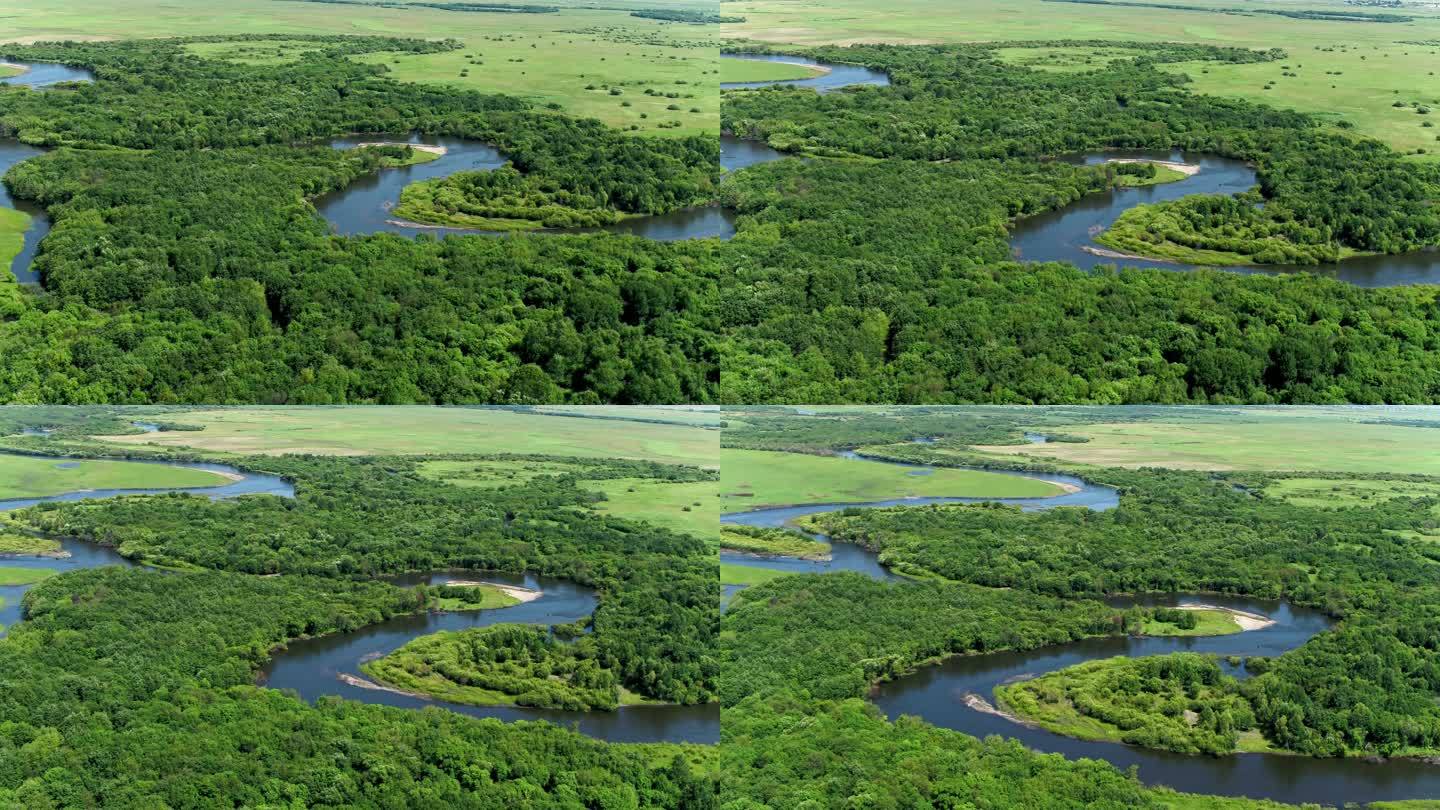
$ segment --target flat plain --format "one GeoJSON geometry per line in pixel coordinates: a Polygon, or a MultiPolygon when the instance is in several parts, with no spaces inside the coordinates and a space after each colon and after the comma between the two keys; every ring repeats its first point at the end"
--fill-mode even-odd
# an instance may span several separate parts
{"type": "Polygon", "coordinates": [[[704,465],[713,462],[718,444],[718,432],[682,425],[570,417],[486,409],[399,408],[241,408],[180,412],[166,417],[173,421],[205,428],[199,431],[180,431],[103,437],[105,441],[130,445],[153,444],[166,447],[186,447],[231,454],[408,455],[517,452],[588,457],[611,457],[704,465]],[[523,446],[516,445],[516,435],[527,436],[523,446]]]}
{"type": "MultiPolygon", "coordinates": [[[[1214,8],[1232,8],[1237,4],[1199,0],[1170,0],[1141,7],[1034,0],[1013,0],[1004,3],[958,0],[939,15],[927,0],[899,0],[879,5],[867,0],[744,0],[724,3],[725,14],[745,17],[745,22],[724,25],[725,37],[805,46],[878,42],[901,44],[1028,41],[1025,47],[1001,51],[1008,60],[1040,65],[1056,50],[1059,69],[1094,69],[1123,53],[1102,53],[1087,64],[1070,49],[1048,49],[1043,43],[1059,40],[1178,42],[1262,49],[1285,48],[1291,59],[1276,63],[1201,66],[1184,62],[1167,67],[1191,77],[1193,91],[1248,99],[1350,123],[1356,132],[1377,138],[1406,153],[1426,148],[1425,160],[1440,154],[1440,140],[1414,107],[1396,108],[1396,100],[1433,105],[1440,97],[1440,7],[1418,4],[1364,10],[1414,17],[1412,22],[1392,23],[1299,19],[1267,13],[1219,13],[1214,8]]],[[[1306,2],[1303,9],[1353,13],[1357,7],[1333,0],[1306,2]]],[[[1290,3],[1255,3],[1254,9],[1289,10],[1290,3]]]]}
{"type": "MultiPolygon", "coordinates": [[[[564,3],[553,13],[465,12],[415,6],[344,5],[296,0],[201,0],[179,4],[159,0],[69,2],[65,0],[0,0],[0,41],[92,40],[221,34],[338,34],[457,38],[466,44],[462,50],[435,54],[375,55],[365,61],[384,61],[396,79],[520,96],[542,108],[552,105],[571,115],[597,118],[610,125],[642,134],[669,136],[717,132],[718,112],[716,25],[685,24],[630,16],[630,10],[643,4],[610,1],[604,9],[564,3]],[[646,86],[691,97],[673,99],[644,95],[646,86]],[[611,86],[629,90],[622,98],[608,94],[611,86]]],[[[300,49],[272,57],[226,45],[197,48],[205,55],[276,64],[298,55],[300,49]]],[[[705,4],[682,2],[667,7],[704,10],[705,4]]]]}
{"type": "Polygon", "coordinates": [[[978,471],[938,468],[928,472],[895,465],[857,461],[836,457],[748,450],[722,449],[721,454],[721,493],[728,498],[727,507],[739,509],[771,505],[831,502],[863,502],[912,497],[1048,497],[1063,494],[1061,486],[1036,479],[978,471]]]}

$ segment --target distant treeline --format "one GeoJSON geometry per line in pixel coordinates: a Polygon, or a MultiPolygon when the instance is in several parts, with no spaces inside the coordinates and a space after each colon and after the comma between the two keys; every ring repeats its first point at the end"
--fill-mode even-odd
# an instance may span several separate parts
{"type": "Polygon", "coordinates": [[[1176,4],[1133,2],[1126,0],[1045,0],[1051,2],[1150,8],[1183,11],[1192,11],[1239,15],[1266,14],[1306,20],[1361,22],[1398,23],[1414,21],[1414,17],[1394,14],[1363,12],[1306,10],[1300,9],[1269,9],[1193,6],[1176,4]]]}
{"type": "Polygon", "coordinates": [[[554,13],[559,11],[558,7],[551,6],[495,3],[446,2],[390,2],[362,0],[294,0],[298,2],[308,2],[367,6],[400,9],[407,9],[422,7],[449,11],[470,12],[513,13],[554,13]]]}
{"type": "Polygon", "coordinates": [[[698,24],[743,23],[746,18],[739,16],[728,16],[697,11],[687,10],[653,9],[643,9],[630,13],[635,17],[698,24]]]}

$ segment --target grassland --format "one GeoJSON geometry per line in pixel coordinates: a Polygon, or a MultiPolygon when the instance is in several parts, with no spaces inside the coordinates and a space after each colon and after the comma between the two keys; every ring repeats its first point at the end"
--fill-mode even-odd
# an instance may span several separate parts
{"type": "Polygon", "coordinates": [[[784,571],[721,562],[720,567],[721,585],[734,586],[751,586],[761,584],[789,574],[784,571]]]}
{"type": "Polygon", "coordinates": [[[1142,629],[1143,634],[1150,636],[1210,636],[1234,634],[1243,630],[1230,613],[1220,610],[1201,609],[1188,611],[1198,619],[1195,628],[1182,628],[1173,623],[1159,621],[1153,619],[1146,621],[1142,629]]]}
{"type": "Polygon", "coordinates": [[[1185,180],[1188,175],[1184,172],[1156,163],[1156,175],[1149,177],[1141,177],[1133,175],[1117,175],[1117,184],[1123,187],[1140,187],[1157,185],[1185,180]]]}
{"type": "Polygon", "coordinates": [[[587,481],[581,486],[606,492],[607,500],[594,507],[598,511],[618,517],[649,522],[668,529],[701,537],[713,538],[717,535],[720,515],[717,485],[714,481],[679,483],[637,479],[614,479],[598,481],[587,481]]]}
{"type": "MultiPolygon", "coordinates": [[[[939,15],[928,0],[827,0],[822,4],[784,0],[741,0],[724,4],[726,14],[746,17],[745,22],[723,25],[726,38],[806,45],[882,42],[901,44],[956,42],[1078,40],[1161,42],[1168,41],[1264,49],[1283,47],[1291,58],[1278,63],[1222,66],[1178,64],[1168,67],[1192,78],[1194,91],[1262,101],[1273,106],[1309,112],[1333,122],[1346,121],[1362,134],[1378,138],[1405,152],[1426,148],[1428,160],[1440,153],[1435,128],[1425,128],[1415,110],[1392,107],[1395,100],[1435,102],[1439,97],[1440,8],[1412,4],[1386,11],[1416,17],[1414,22],[1398,24],[1304,20],[1268,15],[1219,14],[1200,10],[1125,7],[1023,0],[959,0],[939,15]]],[[[1099,46],[1083,48],[1004,49],[1001,58],[1046,70],[1089,70],[1126,55],[1122,50],[1099,46]]],[[[1355,11],[1340,0],[1313,0],[1302,5],[1306,10],[1355,11]]],[[[1244,5],[1200,0],[1167,0],[1167,4],[1211,7],[1244,5]]]]}
{"type": "Polygon", "coordinates": [[[1307,507],[1331,508],[1374,505],[1393,498],[1419,498],[1440,496],[1440,485],[1420,482],[1357,479],[1349,480],[1292,478],[1277,480],[1264,489],[1266,496],[1277,497],[1294,504],[1307,507]]]}
{"type": "MultiPolygon", "coordinates": [[[[520,96],[542,109],[557,109],[572,115],[598,118],[613,126],[659,136],[718,132],[718,26],[682,24],[632,17],[626,9],[643,4],[607,1],[605,10],[562,1],[559,13],[539,14],[457,12],[419,7],[403,8],[266,0],[199,0],[182,4],[159,0],[0,0],[0,18],[6,20],[0,38],[8,41],[113,39],[212,34],[377,34],[462,40],[464,49],[440,54],[370,56],[371,61],[384,61],[396,79],[520,96]],[[645,87],[691,95],[679,100],[644,96],[645,87]],[[607,87],[624,87],[630,108],[608,94],[607,87]],[[670,103],[679,103],[680,110],[667,110],[670,103]]],[[[294,42],[288,46],[199,46],[196,51],[208,56],[258,63],[279,63],[296,57],[305,49],[294,42]]],[[[680,2],[665,7],[711,10],[704,3],[680,2]]]]}
{"type": "Polygon", "coordinates": [[[485,409],[408,407],[308,408],[255,408],[190,411],[166,415],[169,420],[205,427],[203,431],[183,431],[100,437],[116,444],[193,448],[219,454],[260,454],[309,453],[325,455],[395,455],[485,453],[526,453],[597,458],[625,458],[713,466],[718,456],[718,432],[695,427],[567,417],[485,409]]]}
{"type": "Polygon", "coordinates": [[[471,598],[452,596],[438,598],[435,607],[440,610],[449,611],[498,609],[520,604],[521,600],[498,587],[482,583],[474,586],[467,586],[472,594],[471,598]],[[479,596],[478,600],[472,597],[479,596]]]}
{"type": "Polygon", "coordinates": [[[762,451],[725,449],[721,451],[721,494],[728,498],[727,509],[742,509],[770,505],[833,502],[867,502],[909,497],[1047,497],[1063,494],[1061,486],[1040,480],[980,471],[937,468],[928,474],[916,475],[914,469],[902,466],[832,457],[762,451]]]}
{"type": "Polygon", "coordinates": [[[33,584],[56,574],[56,570],[5,566],[0,568],[0,586],[19,586],[33,584]]]}
{"type": "Polygon", "coordinates": [[[0,208],[0,268],[4,268],[9,280],[15,280],[8,272],[12,262],[23,248],[25,231],[30,226],[30,216],[16,209],[0,208]]]}
{"type": "Polygon", "coordinates": [[[766,529],[738,526],[722,525],[720,531],[720,546],[724,549],[765,556],[779,556],[818,560],[829,559],[832,553],[828,544],[812,540],[799,533],[782,529],[766,529]]]}
{"type": "Polygon", "coordinates": [[[34,537],[29,535],[13,532],[8,532],[0,527],[0,557],[7,556],[53,555],[61,551],[60,541],[49,538],[34,537]]]}
{"type": "Polygon", "coordinates": [[[824,71],[804,64],[737,59],[720,59],[720,82],[746,82],[794,80],[811,78],[822,75],[824,71]]]}
{"type": "Polygon", "coordinates": [[[24,69],[18,66],[2,63],[0,63],[0,78],[6,78],[18,75],[24,72],[24,69]]]}
{"type": "Polygon", "coordinates": [[[1067,424],[1063,432],[1088,438],[1089,442],[985,446],[976,449],[993,455],[1013,455],[1091,465],[1136,468],[1148,466],[1198,470],[1313,471],[1440,474],[1440,427],[1421,427],[1404,424],[1373,424],[1377,419],[1406,417],[1405,410],[1315,409],[1231,409],[1209,412],[1178,408],[1173,418],[1088,425],[1067,424]]]}
{"type": "Polygon", "coordinates": [[[180,488],[222,486],[230,479],[209,471],[124,461],[69,461],[46,458],[0,454],[0,499],[44,497],[78,490],[180,488]]]}

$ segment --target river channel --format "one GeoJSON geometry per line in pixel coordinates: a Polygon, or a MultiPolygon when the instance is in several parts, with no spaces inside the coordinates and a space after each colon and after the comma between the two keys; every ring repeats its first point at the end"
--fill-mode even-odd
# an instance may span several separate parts
{"type": "MultiPolygon", "coordinates": [[[[447,151],[436,160],[402,167],[382,169],[357,179],[343,188],[316,198],[314,204],[320,215],[330,223],[335,233],[350,236],[387,232],[410,237],[425,233],[439,237],[447,234],[500,236],[496,231],[431,226],[398,220],[392,212],[404,187],[414,182],[448,176],[459,172],[493,170],[507,164],[508,158],[496,148],[482,142],[454,137],[413,134],[398,141],[444,147],[447,151]]],[[[552,234],[592,233],[602,231],[631,235],[661,241],[671,241],[699,238],[728,238],[734,234],[733,213],[717,206],[700,206],[657,215],[634,217],[604,228],[541,229],[529,233],[552,234]]],[[[397,140],[393,136],[371,135],[339,139],[329,142],[333,148],[348,149],[366,143],[397,140]]]]}
{"type": "MultiPolygon", "coordinates": [[[[1106,600],[1119,608],[1136,603],[1166,605],[1201,603],[1267,615],[1276,623],[1258,630],[1213,637],[1097,638],[1023,652],[954,657],[876,687],[870,698],[888,717],[917,716],[933,724],[980,737],[994,735],[1015,738],[1034,750],[1107,761],[1122,769],[1136,766],[1142,782],[1189,792],[1266,798],[1287,802],[1312,802],[1326,805],[1440,796],[1440,767],[1416,760],[1319,759],[1293,755],[1243,754],[1221,757],[1191,756],[1119,744],[1074,739],[971,708],[964,698],[975,694],[993,703],[995,687],[1013,680],[1033,677],[1087,661],[1118,656],[1145,656],[1187,651],[1225,656],[1276,656],[1300,645],[1333,624],[1324,614],[1285,603],[1209,594],[1189,595],[1177,594],[1106,600]]],[[[1079,491],[1049,499],[919,498],[852,504],[818,504],[761,509],[723,514],[721,522],[766,527],[782,527],[803,516],[854,507],[874,508],[939,503],[1011,502],[1029,510],[1078,505],[1099,511],[1117,507],[1120,496],[1115,490],[1065,475],[989,470],[1079,486],[1079,491]]],[[[883,566],[874,553],[849,543],[831,543],[832,561],[823,562],[722,553],[723,562],[802,573],[856,571],[880,579],[903,580],[883,566]]],[[[858,463],[896,463],[843,453],[858,463]]],[[[1244,678],[1244,671],[1225,665],[1230,673],[1244,678]]],[[[727,598],[740,589],[726,588],[727,598]]],[[[809,536],[829,543],[823,534],[809,536]]]]}
{"type": "MultiPolygon", "coordinates": [[[[257,682],[273,688],[294,690],[308,702],[327,695],[406,708],[441,707],[474,717],[494,717],[506,720],[546,720],[601,739],[622,742],[682,741],[714,744],[719,738],[719,709],[717,704],[694,706],[656,705],[626,706],[614,711],[573,712],[505,706],[470,706],[358,686],[340,676],[364,679],[359,664],[390,652],[420,635],[500,623],[559,624],[582,620],[594,612],[598,602],[593,590],[562,580],[485,572],[477,575],[486,580],[542,590],[541,598],[502,609],[401,615],[351,632],[294,641],[274,654],[258,675],[257,682]]],[[[177,489],[124,489],[75,491],[48,497],[0,501],[0,512],[45,503],[184,492],[221,499],[261,493],[294,498],[294,485],[281,478],[218,464],[140,461],[241,476],[238,480],[216,487],[177,489]]],[[[0,561],[5,566],[56,570],[61,573],[107,565],[136,566],[110,547],[74,539],[62,539],[60,544],[69,557],[11,556],[0,561]]],[[[21,621],[21,601],[28,586],[0,587],[0,627],[21,621]]],[[[399,576],[388,581],[402,587],[478,578],[475,571],[453,571],[399,576]]],[[[77,460],[55,457],[56,465],[74,464],[77,460]]]]}
{"type": "Polygon", "coordinates": [[[820,62],[795,55],[774,54],[722,53],[722,58],[745,61],[757,61],[804,65],[822,71],[818,75],[808,78],[790,80],[742,82],[721,82],[721,90],[734,90],[755,89],[776,85],[810,88],[822,93],[853,86],[885,86],[891,82],[885,72],[857,65],[820,62]]]}

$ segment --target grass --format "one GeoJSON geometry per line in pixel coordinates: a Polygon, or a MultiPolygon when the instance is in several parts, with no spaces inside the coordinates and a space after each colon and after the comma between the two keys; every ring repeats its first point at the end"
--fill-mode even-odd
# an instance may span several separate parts
{"type": "Polygon", "coordinates": [[[718,532],[720,512],[716,481],[672,483],[650,479],[613,479],[581,482],[581,488],[604,491],[609,499],[594,506],[596,511],[622,518],[645,521],[664,528],[705,538],[714,538],[718,532]]]}
{"type": "Polygon", "coordinates": [[[790,575],[790,572],[721,562],[720,567],[720,579],[722,585],[752,586],[762,584],[783,576],[790,575]]]}
{"type": "Polygon", "coordinates": [[[440,158],[442,154],[434,151],[412,148],[409,157],[400,158],[387,156],[381,156],[381,165],[385,168],[395,168],[431,162],[440,158]]]}
{"type": "Polygon", "coordinates": [[[19,75],[25,71],[22,68],[5,64],[0,64],[0,78],[6,78],[19,75]]]}
{"type": "Polygon", "coordinates": [[[1152,177],[1145,178],[1132,175],[1117,175],[1117,185],[1124,187],[1143,187],[1181,181],[1188,177],[1184,172],[1159,164],[1155,164],[1157,173],[1152,177]]]}
{"type": "Polygon", "coordinates": [[[830,559],[831,550],[827,544],[812,540],[796,532],[780,529],[747,530],[730,526],[722,526],[720,530],[720,547],[725,549],[760,555],[791,557],[816,560],[830,559]]]}
{"type": "Polygon", "coordinates": [[[447,611],[478,610],[498,609],[520,604],[521,600],[495,586],[483,584],[472,586],[467,586],[481,598],[477,600],[458,597],[442,597],[436,600],[435,606],[438,610],[447,611]]]}
{"type": "Polygon", "coordinates": [[[868,502],[915,496],[1040,497],[1060,495],[1064,491],[1057,485],[1036,479],[980,471],[938,468],[928,475],[913,475],[914,469],[903,466],[833,457],[763,451],[725,449],[721,451],[721,493],[730,499],[727,508],[738,509],[765,505],[833,502],[868,502]]]}
{"type": "MultiPolygon", "coordinates": [[[[929,0],[828,0],[820,5],[781,0],[739,0],[725,3],[726,14],[746,17],[745,22],[722,26],[725,37],[807,45],[883,42],[901,44],[952,42],[1074,40],[1176,42],[1263,49],[1284,47],[1290,58],[1280,62],[1247,65],[1177,64],[1165,67],[1189,75],[1193,91],[1266,102],[1272,106],[1311,112],[1330,122],[1349,121],[1358,133],[1377,138],[1406,153],[1426,147],[1432,160],[1440,150],[1435,128],[1422,128],[1423,117],[1391,106],[1395,100],[1440,100],[1439,47],[1401,44],[1397,41],[1440,41],[1440,9],[1413,3],[1390,11],[1417,18],[1406,25],[1302,20],[1266,15],[1249,16],[1182,10],[1045,2],[1041,0],[961,0],[939,15],[929,0]]],[[[1003,49],[999,55],[1005,60],[1047,70],[1088,70],[1125,55],[1123,50],[1099,46],[1082,48],[1003,49]]],[[[1302,7],[1323,10],[1355,10],[1337,0],[1313,0],[1302,7]]],[[[1236,6],[1211,0],[1180,0],[1185,5],[1236,6]]]]}
{"type": "Polygon", "coordinates": [[[1375,421],[1434,417],[1431,410],[1306,408],[1302,409],[1178,409],[1169,415],[1144,421],[1065,425],[1064,432],[1089,438],[1089,442],[986,446],[975,448],[991,455],[1017,455],[1088,465],[1136,468],[1149,466],[1201,470],[1309,471],[1440,474],[1440,420],[1432,428],[1396,424],[1370,424],[1375,421]]]}
{"type": "Polygon", "coordinates": [[[0,499],[45,497],[78,490],[181,488],[223,486],[229,479],[209,471],[124,461],[74,461],[0,454],[0,499]]]}
{"type": "Polygon", "coordinates": [[[790,63],[737,59],[720,59],[720,82],[751,82],[807,79],[823,75],[823,71],[807,65],[790,63]]]}
{"type": "MultiPolygon", "coordinates": [[[[22,251],[24,244],[24,234],[30,224],[30,216],[16,209],[0,208],[0,268],[4,268],[7,274],[13,260],[22,251]]],[[[13,275],[8,279],[14,281],[13,275]]]]}
{"type": "Polygon", "coordinates": [[[1440,483],[1375,480],[1348,480],[1292,478],[1277,480],[1263,490],[1267,496],[1277,497],[1296,505],[1321,508],[1375,505],[1394,498],[1416,498],[1440,496],[1440,483]]]}
{"type": "Polygon", "coordinates": [[[30,585],[36,583],[56,574],[56,570],[19,567],[0,567],[0,587],[30,585]]]}
{"type": "Polygon", "coordinates": [[[1145,622],[1141,632],[1148,636],[1214,636],[1238,633],[1243,630],[1231,614],[1220,610],[1201,609],[1201,610],[1188,611],[1197,617],[1197,624],[1195,628],[1184,629],[1172,623],[1150,620],[1145,622]]]}
{"type": "MultiPolygon", "coordinates": [[[[460,39],[462,50],[438,54],[376,54],[363,59],[387,64],[394,79],[520,96],[543,110],[553,107],[570,115],[598,118],[610,125],[645,135],[672,136],[718,132],[718,26],[669,23],[629,16],[627,9],[644,6],[629,0],[603,3],[604,9],[558,0],[558,14],[481,13],[267,0],[200,0],[179,4],[164,0],[0,0],[0,18],[5,19],[4,41],[112,39],[213,34],[357,34],[460,39]],[[694,98],[668,99],[644,96],[644,88],[694,94],[694,98]],[[625,107],[604,88],[622,87],[633,106],[625,107]],[[666,110],[669,103],[679,103],[681,110],[666,110]]],[[[259,64],[277,64],[297,57],[305,47],[281,41],[276,45],[265,43],[225,43],[191,48],[208,56],[259,64]]],[[[692,1],[661,4],[667,7],[712,10],[711,6],[692,1]]]]}
{"type": "Polygon", "coordinates": [[[61,551],[61,544],[58,540],[5,531],[0,528],[0,556],[28,556],[50,554],[54,554],[61,551]]]}
{"type": "Polygon", "coordinates": [[[171,419],[205,427],[202,431],[183,431],[101,437],[116,444],[193,448],[222,454],[404,455],[478,453],[526,453],[595,458],[626,458],[712,466],[718,463],[718,432],[684,425],[637,423],[471,408],[413,407],[239,408],[173,413],[171,419]]]}
{"type": "MultiPolygon", "coordinates": [[[[719,513],[716,481],[670,482],[652,479],[625,478],[598,480],[582,480],[579,485],[584,489],[605,493],[607,500],[594,505],[596,511],[622,518],[645,521],[671,530],[703,537],[715,537],[718,525],[719,513]]],[[[519,484],[538,476],[554,476],[578,472],[582,467],[561,462],[503,461],[465,461],[435,460],[421,464],[421,474],[460,486],[490,488],[519,484]]]]}

